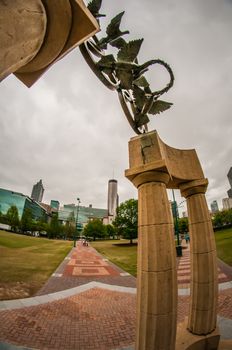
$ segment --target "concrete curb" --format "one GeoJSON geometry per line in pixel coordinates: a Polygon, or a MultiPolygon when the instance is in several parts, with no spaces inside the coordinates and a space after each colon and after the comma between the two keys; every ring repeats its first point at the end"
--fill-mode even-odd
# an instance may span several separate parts
{"type": "MultiPolygon", "coordinates": [[[[8,310],[21,308],[34,306],[44,304],[55,301],[59,300],[75,295],[82,293],[93,288],[100,288],[112,291],[127,293],[136,294],[136,288],[113,285],[103,283],[101,282],[93,281],[86,284],[80,286],[65,290],[49,294],[22,299],[0,301],[0,311],[4,310],[8,310]]],[[[232,281],[219,284],[219,291],[228,289],[232,288],[232,281]]],[[[190,296],[190,288],[185,289],[178,289],[178,296],[190,296]]]]}
{"type": "Polygon", "coordinates": [[[106,284],[99,282],[94,281],[89,283],[76,287],[58,292],[53,293],[40,296],[30,297],[32,298],[18,299],[12,300],[0,301],[0,311],[7,310],[22,308],[27,307],[40,305],[59,300],[64,299],[71,296],[76,295],[89,290],[93,288],[100,288],[112,291],[115,291],[125,293],[129,293],[136,294],[136,288],[126,287],[106,284]]]}

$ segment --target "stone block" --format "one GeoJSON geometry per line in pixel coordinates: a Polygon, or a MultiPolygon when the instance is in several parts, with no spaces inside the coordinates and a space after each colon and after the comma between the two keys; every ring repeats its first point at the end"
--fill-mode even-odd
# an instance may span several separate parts
{"type": "MultiPolygon", "coordinates": [[[[58,10],[58,1],[46,0],[48,6],[47,9],[47,16],[53,20],[50,23],[50,36],[55,41],[51,41],[53,48],[50,52],[46,42],[46,36],[45,38],[46,52],[44,52],[39,61],[39,66],[37,63],[37,56],[32,60],[28,66],[24,66],[20,71],[15,72],[15,74],[23,83],[29,87],[33,85],[49,68],[76,47],[95,34],[99,31],[99,26],[96,20],[85,6],[82,0],[67,0],[70,4],[71,6],[71,23],[68,32],[64,33],[64,29],[67,31],[69,24],[69,22],[65,24],[65,28],[62,27],[61,23],[68,21],[64,17],[64,12],[58,10]],[[60,39],[57,32],[63,31],[60,39]],[[59,16],[55,14],[59,11],[59,16]]],[[[66,0],[61,0],[59,0],[59,4],[65,5],[66,0]]],[[[38,55],[39,58],[40,51],[38,55]]]]}
{"type": "Polygon", "coordinates": [[[176,340],[176,350],[217,350],[219,345],[220,335],[217,327],[211,334],[210,334],[206,336],[202,335],[197,335],[193,334],[186,329],[187,324],[187,320],[180,324],[178,324],[176,340]]]}
{"type": "Polygon", "coordinates": [[[213,309],[216,305],[217,301],[218,289],[217,283],[214,281],[207,283],[191,283],[191,291],[192,295],[191,302],[191,306],[194,310],[196,307],[196,309],[205,311],[213,309]]]}
{"type": "Polygon", "coordinates": [[[140,284],[139,284],[142,302],[139,310],[143,313],[147,313],[153,315],[166,315],[175,312],[177,305],[177,291],[176,270],[166,270],[168,271],[153,273],[155,272],[146,272],[142,271],[140,284]]]}
{"type": "Polygon", "coordinates": [[[163,271],[176,268],[176,254],[174,236],[174,229],[172,223],[167,225],[159,225],[143,226],[139,226],[139,239],[138,243],[141,254],[138,256],[141,261],[140,265],[143,271],[152,271],[154,272],[163,271]]]}
{"type": "Polygon", "coordinates": [[[212,221],[210,220],[211,221],[200,222],[202,223],[189,224],[189,230],[191,233],[191,252],[194,253],[204,253],[217,250],[216,249],[215,240],[212,228],[212,221]]]}
{"type": "Polygon", "coordinates": [[[43,43],[46,31],[47,23],[47,18],[45,9],[41,0],[10,0],[6,1],[0,1],[0,10],[1,36],[0,43],[1,41],[0,60],[0,81],[7,77],[7,76],[32,60],[37,54],[43,43]],[[27,11],[23,11],[26,7],[27,11]]]}
{"type": "Polygon", "coordinates": [[[196,194],[189,197],[188,196],[187,205],[188,209],[189,225],[193,224],[206,222],[210,222],[211,220],[206,200],[205,195],[200,193],[201,194],[196,194]]]}
{"type": "Polygon", "coordinates": [[[168,199],[165,184],[153,182],[140,185],[138,192],[138,202],[139,200],[138,209],[138,222],[139,226],[149,225],[172,224],[173,220],[171,214],[171,210],[168,199]]]}
{"type": "Polygon", "coordinates": [[[195,308],[191,308],[191,310],[188,321],[188,328],[193,334],[200,335],[207,335],[211,333],[215,330],[216,326],[216,307],[211,308],[213,309],[207,310],[200,310],[195,308]]]}
{"type": "Polygon", "coordinates": [[[137,336],[136,343],[137,345],[136,350],[146,349],[147,350],[173,350],[173,344],[175,344],[176,332],[176,320],[177,314],[172,314],[156,316],[148,314],[141,313],[140,318],[141,316],[140,322],[141,326],[140,333],[135,336],[137,336]]]}
{"type": "Polygon", "coordinates": [[[193,283],[204,284],[210,283],[214,281],[215,282],[217,281],[218,275],[218,269],[216,255],[216,251],[212,251],[208,253],[190,254],[191,270],[191,280],[193,283]]]}

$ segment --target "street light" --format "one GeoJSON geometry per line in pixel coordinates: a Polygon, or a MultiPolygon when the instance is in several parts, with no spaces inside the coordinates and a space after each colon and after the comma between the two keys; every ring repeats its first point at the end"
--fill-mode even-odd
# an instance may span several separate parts
{"type": "Polygon", "coordinates": [[[76,238],[77,238],[76,234],[78,234],[78,216],[79,212],[80,198],[77,198],[77,204],[78,202],[77,206],[76,221],[76,229],[75,231],[73,241],[74,239],[74,247],[76,247],[76,238]]]}
{"type": "Polygon", "coordinates": [[[180,243],[179,235],[178,218],[177,204],[175,198],[174,190],[172,189],[173,200],[174,208],[173,212],[175,221],[174,225],[176,236],[177,234],[177,244],[176,249],[177,255],[178,257],[182,256],[182,247],[180,243]]]}

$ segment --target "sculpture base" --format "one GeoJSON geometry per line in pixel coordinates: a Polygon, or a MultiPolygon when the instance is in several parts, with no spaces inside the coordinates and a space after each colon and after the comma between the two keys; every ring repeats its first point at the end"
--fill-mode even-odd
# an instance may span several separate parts
{"type": "MultiPolygon", "coordinates": [[[[221,350],[228,349],[226,348],[222,348],[219,346],[220,336],[218,328],[216,328],[213,332],[208,335],[204,336],[205,335],[197,335],[193,334],[187,330],[187,321],[186,319],[183,323],[179,324],[177,329],[176,348],[178,350],[221,350]]],[[[232,348],[228,348],[229,349],[227,350],[231,349],[232,350],[232,348]]]]}

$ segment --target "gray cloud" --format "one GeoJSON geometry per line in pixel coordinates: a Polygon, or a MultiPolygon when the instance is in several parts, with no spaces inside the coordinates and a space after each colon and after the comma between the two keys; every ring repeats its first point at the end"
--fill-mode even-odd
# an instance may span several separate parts
{"type": "MultiPolygon", "coordinates": [[[[3,81],[0,86],[0,145],[1,149],[0,162],[0,187],[31,194],[32,185],[42,177],[45,188],[45,202],[56,198],[62,203],[74,202],[78,196],[85,205],[92,204],[98,207],[106,207],[107,187],[108,179],[115,175],[119,182],[120,201],[136,196],[136,191],[124,176],[124,171],[128,166],[128,140],[134,135],[125,118],[118,102],[116,93],[107,90],[94,76],[84,61],[77,48],[48,71],[31,89],[27,88],[12,75],[3,81]]],[[[232,85],[232,48],[231,43],[232,21],[232,1],[201,0],[165,0],[161,2],[131,0],[114,2],[104,0],[103,12],[107,14],[108,20],[123,9],[126,10],[122,26],[130,31],[130,38],[144,38],[140,56],[140,62],[159,57],[171,64],[175,74],[175,87],[163,98],[174,103],[173,108],[152,120],[150,128],[158,130],[161,138],[170,146],[182,149],[195,148],[202,163],[203,169],[210,182],[207,197],[209,202],[215,199],[221,202],[229,186],[226,175],[231,165],[231,140],[232,124],[230,120],[232,107],[231,91],[232,85]]],[[[150,73],[149,78],[155,89],[166,82],[166,76],[160,68],[150,73]]]]}

